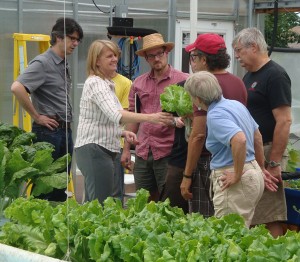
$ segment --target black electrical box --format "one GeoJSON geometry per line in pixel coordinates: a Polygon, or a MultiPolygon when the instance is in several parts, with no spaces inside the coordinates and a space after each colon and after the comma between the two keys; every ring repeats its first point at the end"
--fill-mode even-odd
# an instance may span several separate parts
{"type": "Polygon", "coordinates": [[[125,18],[117,17],[113,17],[113,21],[112,26],[115,27],[133,27],[133,18],[125,18]]]}

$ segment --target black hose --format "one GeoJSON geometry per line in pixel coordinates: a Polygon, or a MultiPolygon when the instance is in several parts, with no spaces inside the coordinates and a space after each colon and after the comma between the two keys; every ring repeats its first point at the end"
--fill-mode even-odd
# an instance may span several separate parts
{"type": "Polygon", "coordinates": [[[276,39],[278,23],[278,0],[274,0],[274,18],[273,29],[272,40],[271,45],[269,49],[268,56],[270,56],[273,50],[276,43],[276,39]]]}
{"type": "Polygon", "coordinates": [[[299,179],[300,177],[300,173],[298,172],[293,172],[295,173],[289,172],[282,172],[282,180],[283,180],[299,179]]]}
{"type": "MultiPolygon", "coordinates": [[[[276,52],[291,53],[300,53],[300,48],[292,48],[282,47],[284,48],[278,47],[273,47],[272,51],[276,52]]],[[[270,49],[269,47],[268,49],[270,49]]]]}

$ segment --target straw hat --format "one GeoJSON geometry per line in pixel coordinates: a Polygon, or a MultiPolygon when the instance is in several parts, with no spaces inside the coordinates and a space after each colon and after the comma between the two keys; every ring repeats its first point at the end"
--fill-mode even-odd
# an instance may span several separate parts
{"type": "Polygon", "coordinates": [[[158,33],[153,33],[155,34],[146,35],[148,36],[143,37],[143,48],[135,52],[136,54],[136,55],[144,57],[145,56],[145,52],[152,49],[160,47],[166,47],[166,51],[171,51],[174,47],[174,43],[170,42],[164,42],[163,36],[162,35],[158,33]]]}

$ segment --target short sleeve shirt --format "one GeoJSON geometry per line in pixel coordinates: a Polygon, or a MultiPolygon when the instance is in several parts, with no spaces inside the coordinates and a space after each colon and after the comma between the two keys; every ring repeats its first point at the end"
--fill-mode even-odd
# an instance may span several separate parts
{"type": "Polygon", "coordinates": [[[279,65],[271,60],[256,72],[248,72],[243,79],[248,92],[248,100],[247,107],[253,117],[258,124],[264,143],[272,141],[276,122],[273,115],[272,110],[283,105],[291,106],[291,81],[286,71],[279,65]]]}
{"type": "MultiPolygon", "coordinates": [[[[247,102],[247,91],[245,86],[242,80],[238,77],[228,72],[227,72],[223,74],[214,74],[218,81],[222,90],[223,96],[225,98],[238,101],[244,105],[246,106],[247,102]]],[[[198,109],[195,105],[193,106],[194,110],[194,116],[206,116],[207,112],[203,110],[198,110],[198,109]]],[[[202,156],[209,154],[209,153],[204,145],[202,152],[202,156]]]]}
{"type": "Polygon", "coordinates": [[[251,116],[249,112],[244,105],[237,101],[223,98],[218,102],[211,104],[208,109],[207,118],[207,123],[208,133],[206,141],[206,148],[212,153],[212,159],[210,163],[211,170],[233,165],[233,160],[230,142],[233,136],[239,132],[243,132],[245,135],[247,140],[246,145],[246,162],[251,161],[255,159],[254,144],[254,132],[258,129],[258,125],[251,116]]]}
{"type": "MultiPolygon", "coordinates": [[[[168,70],[159,82],[154,77],[152,72],[143,74],[134,80],[129,96],[129,111],[135,111],[136,103],[136,96],[140,101],[140,112],[148,114],[160,112],[162,111],[160,103],[160,94],[162,94],[167,86],[173,84],[186,80],[189,75],[173,68],[170,65],[168,70]]],[[[174,127],[165,126],[158,124],[154,124],[147,122],[139,124],[138,138],[139,142],[135,149],[137,156],[147,159],[149,151],[151,148],[154,160],[157,160],[170,155],[174,140],[174,127]]]]}
{"type": "Polygon", "coordinates": [[[116,95],[118,98],[121,104],[124,109],[128,109],[129,105],[129,101],[128,98],[132,83],[132,81],[124,76],[119,74],[117,74],[112,80],[115,84],[115,89],[116,95]]]}
{"type": "Polygon", "coordinates": [[[25,86],[30,93],[32,102],[34,107],[39,114],[51,116],[57,116],[64,121],[68,122],[72,121],[72,104],[70,96],[71,86],[71,78],[69,69],[66,61],[53,52],[50,47],[46,52],[36,57],[32,60],[24,71],[16,80],[25,86]]]}

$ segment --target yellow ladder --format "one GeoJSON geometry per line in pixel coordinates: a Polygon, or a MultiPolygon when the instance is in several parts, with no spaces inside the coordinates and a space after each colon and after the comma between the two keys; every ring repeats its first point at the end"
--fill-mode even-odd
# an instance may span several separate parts
{"type": "MultiPolygon", "coordinates": [[[[28,66],[27,50],[27,42],[37,42],[39,45],[39,52],[42,53],[46,51],[50,46],[50,36],[41,34],[31,34],[13,33],[14,45],[14,69],[13,76],[15,81],[19,74],[23,73],[24,69],[28,66]]],[[[22,108],[20,108],[19,104],[14,95],[13,98],[13,125],[20,127],[20,109],[22,113],[22,127],[25,131],[30,132],[32,127],[31,118],[29,114],[22,108]]],[[[71,171],[67,191],[72,193],[72,198],[75,198],[74,188],[72,176],[71,171]]],[[[27,194],[29,197],[33,186],[30,186],[27,191],[27,194]]]]}
{"type": "MultiPolygon", "coordinates": [[[[13,33],[14,45],[14,81],[18,76],[18,75],[22,73],[28,64],[27,57],[27,42],[38,42],[39,46],[39,52],[42,53],[48,49],[50,45],[50,36],[46,35],[38,34],[31,34],[13,33]]],[[[30,132],[31,130],[31,118],[29,114],[25,110],[20,108],[19,104],[14,95],[13,98],[13,125],[20,126],[20,109],[22,113],[22,127],[25,131],[30,132]]]]}

